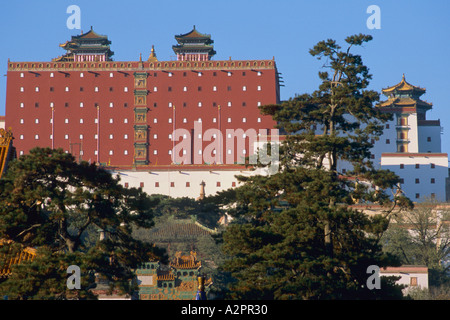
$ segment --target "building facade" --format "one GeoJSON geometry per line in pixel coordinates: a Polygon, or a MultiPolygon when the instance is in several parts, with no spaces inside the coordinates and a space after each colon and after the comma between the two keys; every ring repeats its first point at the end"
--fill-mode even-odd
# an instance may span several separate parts
{"type": "Polygon", "coordinates": [[[427,119],[426,112],[432,109],[432,104],[421,99],[426,90],[408,83],[403,75],[401,82],[393,86],[383,89],[382,92],[388,99],[380,103],[378,107],[384,112],[393,114],[393,119],[385,124],[385,128],[383,134],[378,141],[374,141],[374,147],[372,151],[374,162],[379,168],[388,169],[394,172],[400,177],[402,190],[411,200],[419,202],[434,199],[440,201],[447,201],[446,183],[448,176],[448,154],[441,152],[441,140],[442,128],[439,120],[433,120],[427,119]]]}
{"type": "Polygon", "coordinates": [[[260,134],[267,135],[275,124],[271,117],[260,115],[258,105],[279,103],[279,76],[274,59],[264,60],[210,60],[215,53],[210,36],[199,33],[195,28],[191,32],[175,37],[178,43],[173,48],[177,56],[177,61],[159,61],[153,47],[147,60],[129,61],[113,61],[109,40],[92,29],[86,33],[75,37],[60,46],[68,53],[49,62],[8,62],[6,110],[6,127],[13,129],[18,156],[25,154],[32,148],[38,146],[43,147],[62,148],[79,159],[127,169],[146,170],[160,165],[185,164],[234,164],[250,153],[252,147],[247,136],[244,144],[235,143],[236,135],[251,129],[260,134]],[[172,151],[179,143],[182,147],[173,156],[172,151]]]}

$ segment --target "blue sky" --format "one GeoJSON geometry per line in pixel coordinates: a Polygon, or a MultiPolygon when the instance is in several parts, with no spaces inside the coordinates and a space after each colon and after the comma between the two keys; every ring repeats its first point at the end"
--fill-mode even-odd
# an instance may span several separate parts
{"type": "Polygon", "coordinates": [[[95,31],[108,36],[111,41],[115,61],[138,60],[140,52],[146,58],[154,44],[159,61],[175,59],[171,48],[176,42],[173,35],[189,32],[195,24],[199,32],[211,34],[217,53],[214,59],[270,59],[274,56],[285,85],[281,91],[281,99],[315,90],[319,82],[317,75],[322,63],[309,55],[308,51],[319,41],[330,38],[336,40],[344,46],[346,36],[359,33],[371,34],[375,39],[356,51],[361,54],[373,77],[370,88],[377,91],[400,82],[403,72],[407,81],[428,89],[423,99],[433,103],[434,107],[428,114],[428,119],[440,119],[444,130],[442,141],[443,152],[450,153],[450,78],[448,74],[450,70],[450,0],[419,1],[415,0],[343,0],[339,1],[325,0],[306,1],[282,0],[229,0],[225,1],[183,0],[160,1],[142,0],[112,1],[98,0],[46,0],[41,1],[17,0],[0,2],[0,116],[5,114],[7,61],[49,61],[65,52],[58,46],[81,30],[68,30],[66,22],[70,15],[65,12],[70,5],[78,5],[81,10],[81,29],[86,32],[93,26],[95,31]],[[368,29],[366,23],[371,14],[366,12],[369,5],[377,5],[381,11],[381,29],[368,29]]]}

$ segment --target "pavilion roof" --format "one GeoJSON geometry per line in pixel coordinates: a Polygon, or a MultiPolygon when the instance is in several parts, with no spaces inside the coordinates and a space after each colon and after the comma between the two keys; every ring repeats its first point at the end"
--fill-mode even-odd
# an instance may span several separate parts
{"type": "Polygon", "coordinates": [[[405,80],[405,75],[403,74],[401,82],[393,86],[383,89],[382,90],[383,94],[388,95],[391,93],[396,92],[415,92],[421,94],[425,93],[427,89],[416,86],[415,86],[409,83],[405,80]]]}

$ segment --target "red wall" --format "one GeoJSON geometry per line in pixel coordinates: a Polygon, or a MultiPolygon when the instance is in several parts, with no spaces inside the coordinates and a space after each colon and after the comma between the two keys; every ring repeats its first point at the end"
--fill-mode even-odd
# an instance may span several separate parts
{"type": "MultiPolygon", "coordinates": [[[[26,153],[35,146],[51,147],[52,111],[50,104],[54,103],[54,117],[55,147],[70,151],[78,158],[80,154],[80,143],[82,142],[83,160],[97,161],[97,157],[94,153],[97,148],[96,132],[97,103],[100,107],[100,162],[107,163],[116,166],[128,166],[133,164],[134,145],[134,72],[139,70],[135,61],[132,68],[103,70],[93,69],[72,69],[52,64],[50,68],[29,68],[33,63],[22,63],[10,63],[7,75],[6,128],[11,127],[15,138],[14,143],[18,153],[26,153]],[[85,107],[79,107],[82,101],[85,107]],[[37,86],[40,92],[34,91],[37,86]],[[129,92],[123,91],[126,86],[129,92]],[[123,154],[126,149],[129,155],[123,154]],[[36,141],[35,135],[40,136],[36,141]],[[19,91],[22,86],[24,92],[19,91]]],[[[269,117],[260,115],[257,104],[266,104],[277,103],[279,99],[278,95],[276,69],[273,62],[273,68],[261,69],[244,68],[223,71],[219,69],[173,69],[169,71],[148,69],[147,88],[149,92],[147,99],[149,132],[148,136],[149,144],[148,159],[150,165],[162,165],[171,163],[171,157],[168,152],[172,147],[172,141],[168,138],[174,128],[168,119],[173,117],[173,108],[169,107],[169,102],[176,106],[176,128],[194,129],[194,121],[201,117],[203,132],[210,128],[217,128],[219,123],[213,123],[213,118],[218,118],[218,105],[220,105],[221,128],[226,142],[225,129],[272,129],[276,123],[269,117]],[[158,154],[154,155],[152,150],[158,150],[158,154]],[[158,123],[154,123],[153,118],[158,119],[158,123]],[[218,91],[212,91],[215,85],[218,91]],[[197,75],[200,70],[203,76],[197,75]],[[182,122],[185,117],[188,123],[182,122]],[[242,123],[244,116],[247,121],[242,123]],[[233,73],[228,77],[228,71],[233,73]],[[231,117],[231,123],[226,122],[231,117]]],[[[212,142],[204,141],[203,148],[212,142]]],[[[222,154],[226,155],[226,143],[222,154]]],[[[241,154],[235,147],[234,153],[241,154]]]]}

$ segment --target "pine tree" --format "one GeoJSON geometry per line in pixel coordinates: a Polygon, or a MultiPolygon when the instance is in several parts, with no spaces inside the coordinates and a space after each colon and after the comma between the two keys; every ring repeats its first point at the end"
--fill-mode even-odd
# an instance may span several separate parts
{"type": "MultiPolygon", "coordinates": [[[[29,153],[12,162],[6,173],[0,181],[0,239],[4,240],[3,253],[8,251],[13,255],[27,246],[38,250],[35,260],[14,265],[11,276],[0,283],[0,293],[12,299],[43,299],[94,298],[90,291],[95,285],[95,278],[100,277],[111,283],[111,288],[130,295],[133,291],[133,270],[140,263],[159,256],[164,257],[161,252],[151,245],[138,241],[131,236],[132,228],[136,226],[148,228],[152,226],[152,208],[156,204],[141,189],[125,188],[119,184],[119,178],[115,178],[107,171],[96,165],[85,162],[77,163],[72,155],[65,153],[62,149],[34,148],[29,153]],[[82,277],[81,290],[70,290],[67,286],[67,268],[72,264],[80,267],[82,277]],[[13,248],[7,248],[6,241],[10,243],[13,248]],[[99,239],[100,234],[104,235],[103,240],[99,239]]],[[[10,259],[12,255],[0,255],[0,266],[10,259]]]]}
{"type": "Polygon", "coordinates": [[[278,122],[278,128],[287,135],[279,148],[280,165],[278,173],[267,176],[239,177],[244,184],[235,191],[235,222],[228,227],[223,236],[225,253],[233,257],[224,264],[224,270],[230,272],[236,280],[232,285],[230,297],[242,299],[347,299],[398,298],[402,296],[399,287],[394,285],[393,279],[384,279],[380,290],[370,290],[365,286],[368,278],[367,269],[371,264],[382,267],[398,263],[394,256],[382,252],[379,240],[388,223],[388,215],[394,207],[409,207],[412,203],[400,194],[390,195],[389,190],[396,190],[400,179],[392,172],[376,169],[370,159],[371,139],[377,139],[382,133],[383,123],[390,119],[390,115],[379,112],[375,104],[379,98],[379,93],[367,89],[371,76],[361,57],[350,50],[372,40],[371,36],[361,35],[346,37],[347,48],[343,49],[333,40],[321,41],[309,51],[312,56],[326,60],[324,67],[329,70],[319,72],[321,83],[318,89],[311,94],[303,94],[277,105],[261,106],[261,112],[270,115],[278,122]],[[350,205],[363,202],[381,204],[387,208],[383,215],[369,216],[353,209],[350,205]],[[345,165],[349,168],[345,173],[340,169],[345,165]]]}

